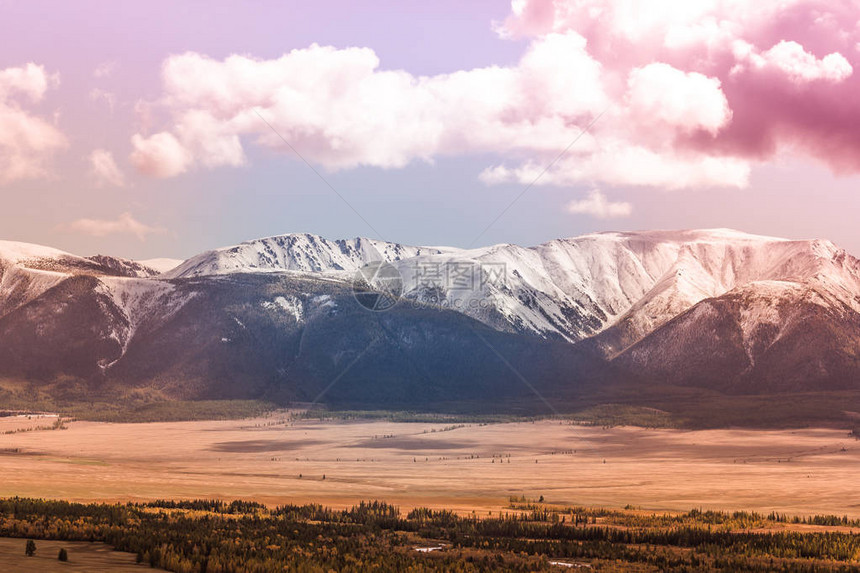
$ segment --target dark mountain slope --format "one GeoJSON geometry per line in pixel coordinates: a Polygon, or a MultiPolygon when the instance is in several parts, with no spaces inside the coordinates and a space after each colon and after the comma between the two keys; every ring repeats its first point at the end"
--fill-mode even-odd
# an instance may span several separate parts
{"type": "Polygon", "coordinates": [[[625,377],[599,357],[580,351],[569,344],[498,332],[460,313],[402,302],[387,312],[371,312],[356,302],[349,284],[274,274],[234,274],[229,276],[174,280],[175,296],[186,301],[176,312],[138,328],[125,354],[105,371],[106,382],[115,388],[153,387],[167,395],[184,398],[265,398],[283,402],[316,400],[341,407],[466,408],[480,404],[482,408],[551,413],[551,409],[529,387],[529,383],[552,403],[572,401],[587,387],[603,384],[612,377],[625,377]]]}
{"type": "Polygon", "coordinates": [[[98,291],[99,281],[96,277],[82,275],[71,277],[50,288],[40,296],[0,318],[0,373],[7,376],[16,376],[46,380],[63,375],[77,376],[94,380],[101,378],[105,367],[120,357],[122,351],[121,342],[113,335],[117,328],[128,324],[126,317],[110,297],[98,291]]]}
{"type": "Polygon", "coordinates": [[[616,357],[613,362],[638,372],[660,383],[700,386],[733,393],[776,393],[821,390],[860,390],[860,314],[825,291],[787,283],[772,283],[736,290],[720,297],[704,300],[656,330],[616,357]]]}

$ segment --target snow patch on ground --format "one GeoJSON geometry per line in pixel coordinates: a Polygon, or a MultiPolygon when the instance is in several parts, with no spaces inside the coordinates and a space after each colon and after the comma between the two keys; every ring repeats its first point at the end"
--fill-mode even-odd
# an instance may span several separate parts
{"type": "Polygon", "coordinates": [[[107,295],[124,314],[128,323],[124,331],[115,333],[124,354],[129,344],[141,326],[154,322],[162,323],[169,319],[194,297],[195,293],[180,293],[173,284],[163,281],[141,278],[109,277],[100,277],[100,285],[96,291],[107,295]]]}
{"type": "Polygon", "coordinates": [[[278,296],[272,301],[264,301],[260,304],[265,308],[271,310],[279,310],[287,313],[294,317],[298,323],[304,322],[304,308],[301,300],[294,296],[290,295],[285,296],[278,296]]]}
{"type": "Polygon", "coordinates": [[[317,295],[312,298],[312,302],[321,308],[325,308],[332,309],[337,308],[337,304],[330,295],[317,295]]]}

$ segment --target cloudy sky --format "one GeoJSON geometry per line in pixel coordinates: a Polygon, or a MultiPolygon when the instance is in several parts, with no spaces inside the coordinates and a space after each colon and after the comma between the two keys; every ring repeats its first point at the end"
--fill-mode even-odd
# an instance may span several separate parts
{"type": "Polygon", "coordinates": [[[367,236],[414,244],[481,245],[502,242],[528,244],[600,230],[720,227],[795,238],[826,237],[860,255],[860,96],[860,1],[615,0],[437,0],[196,2],[0,1],[0,238],[47,244],[81,254],[184,258],[205,249],[278,233],[313,232],[332,238],[367,236]]]}

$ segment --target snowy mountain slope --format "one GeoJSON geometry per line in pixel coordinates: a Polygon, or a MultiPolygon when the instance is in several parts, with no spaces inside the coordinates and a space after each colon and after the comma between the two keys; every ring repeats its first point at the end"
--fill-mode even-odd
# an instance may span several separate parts
{"type": "MultiPolygon", "coordinates": [[[[240,370],[255,388],[283,378],[298,356],[308,376],[320,376],[314,360],[327,361],[326,336],[306,337],[315,329],[352,346],[359,334],[335,332],[334,328],[379,328],[389,314],[367,312],[350,296],[356,268],[383,260],[397,267],[403,280],[403,299],[396,307],[397,336],[386,330],[390,347],[380,353],[420,377],[451,366],[450,376],[464,380],[488,372],[477,365],[425,363],[420,348],[425,344],[459,357],[475,321],[489,327],[529,358],[525,363],[558,381],[565,347],[587,364],[646,374],[649,379],[674,384],[700,384],[728,390],[794,390],[813,387],[847,388],[860,378],[860,261],[825,240],[796,241],[714,229],[591,234],[528,247],[504,244],[467,250],[443,247],[414,247],[361,238],[333,241],[307,234],[277,236],[205,252],[159,274],[166,267],[104,256],[82,257],[36,245],[0,241],[0,375],[112,377],[119,380],[163,379],[179,396],[191,390],[182,385],[182,373],[191,373],[203,389],[232,380],[240,370]],[[423,364],[418,371],[404,365],[402,344],[423,364]],[[437,339],[421,333],[432,324],[437,339]],[[541,356],[542,343],[554,354],[541,356]]],[[[395,381],[398,371],[390,365],[368,365],[372,371],[395,381]]]]}
{"type": "Polygon", "coordinates": [[[79,272],[83,271],[108,276],[114,276],[147,278],[159,275],[162,272],[141,262],[125,259],[103,255],[97,255],[85,258],[85,263],[79,266],[73,265],[69,265],[70,272],[79,272]]]}
{"type": "Polygon", "coordinates": [[[150,321],[163,319],[185,302],[173,296],[174,286],[167,282],[148,279],[159,274],[155,269],[134,261],[101,255],[82,257],[52,248],[18,242],[0,241],[0,319],[12,315],[20,309],[24,312],[9,321],[21,323],[21,316],[31,317],[23,320],[44,323],[39,327],[45,335],[54,323],[61,322],[64,314],[71,306],[80,305],[89,310],[77,318],[84,324],[92,322],[92,331],[104,351],[114,341],[120,350],[116,357],[109,351],[97,361],[104,367],[124,352],[138,328],[150,321]]]}
{"type": "MultiPolygon", "coordinates": [[[[14,268],[58,273],[67,275],[82,274],[135,277],[152,277],[158,275],[161,271],[140,262],[103,255],[83,257],[45,246],[11,241],[0,241],[0,270],[14,268]]],[[[163,264],[171,259],[159,259],[163,264]]]]}
{"type": "Polygon", "coordinates": [[[860,289],[860,267],[856,259],[826,241],[793,241],[719,229],[702,231],[615,233],[601,233],[556,240],[531,248],[503,245],[439,255],[424,255],[396,262],[404,278],[406,298],[456,309],[500,330],[533,334],[547,338],[560,338],[573,342],[597,335],[595,343],[606,354],[619,352],[646,334],[705,298],[722,295],[735,287],[762,280],[782,280],[803,283],[814,279],[825,280],[849,302],[860,289]],[[501,284],[481,284],[476,278],[474,288],[457,288],[443,278],[428,286],[425,271],[460,266],[471,267],[477,276],[481,270],[495,265],[503,266],[506,277],[501,284]]]}
{"type": "Polygon", "coordinates": [[[539,251],[514,245],[497,245],[492,247],[444,254],[419,256],[396,262],[404,282],[404,297],[409,300],[459,311],[498,330],[535,335],[544,338],[557,338],[572,342],[599,331],[606,317],[605,313],[586,292],[574,289],[566,290],[546,273],[545,263],[539,251]]]}
{"type": "MultiPolygon", "coordinates": [[[[403,296],[408,300],[461,312],[499,330],[575,342],[595,336],[591,343],[608,355],[616,354],[698,302],[754,281],[776,280],[803,283],[818,276],[852,305],[860,284],[857,260],[826,241],[793,241],[720,229],[689,231],[652,231],[625,233],[598,233],[553,241],[534,247],[499,245],[468,250],[443,247],[416,247],[363,238],[333,241],[311,234],[293,234],[260,239],[203,253],[184,262],[166,270],[159,278],[168,279],[265,272],[294,272],[350,282],[357,268],[377,260],[395,263],[403,278],[403,296]]],[[[142,277],[155,276],[160,271],[138,263],[102,256],[83,258],[51,248],[0,241],[0,265],[7,269],[0,278],[0,308],[28,301],[66,276],[82,273],[142,277]]]]}
{"type": "MultiPolygon", "coordinates": [[[[278,272],[323,273],[350,282],[358,269],[369,263],[384,261],[397,265],[404,282],[404,295],[407,299],[460,311],[500,330],[528,333],[547,338],[560,338],[573,342],[598,331],[608,316],[585,291],[567,292],[546,275],[541,251],[512,245],[500,245],[467,251],[448,247],[415,247],[362,238],[332,241],[314,235],[300,234],[262,239],[203,253],[164,273],[163,278],[184,278],[228,274],[236,272],[278,272]],[[465,288],[450,283],[447,270],[454,267],[461,267],[474,274],[465,288]],[[487,272],[502,272],[504,280],[482,285],[481,271],[493,268],[487,272]]],[[[565,275],[560,269],[557,278],[565,275]]]]}
{"type": "MultiPolygon", "coordinates": [[[[48,287],[29,291],[29,299],[15,305],[7,304],[0,311],[0,373],[39,377],[67,374],[92,378],[101,376],[124,356],[137,339],[161,328],[180,310],[197,296],[200,290],[191,285],[180,288],[170,282],[143,278],[100,276],[85,274],[64,275],[51,273],[52,283],[48,287]]],[[[39,276],[45,275],[44,271],[28,271],[39,276]]]]}
{"type": "Polygon", "coordinates": [[[801,286],[809,286],[831,294],[843,303],[856,310],[860,310],[857,297],[860,292],[860,262],[828,241],[794,241],[761,238],[756,240],[747,239],[728,243],[705,241],[685,244],[679,251],[676,259],[653,286],[620,317],[592,341],[608,355],[620,352],[669,320],[703,300],[721,296],[735,289],[750,285],[750,289],[764,288],[771,280],[801,286]]]}
{"type": "Polygon", "coordinates": [[[615,354],[672,318],[705,298],[722,295],[737,286],[758,280],[806,280],[822,272],[849,292],[857,292],[856,261],[827,241],[794,241],[748,234],[725,229],[689,231],[653,231],[626,233],[599,233],[552,241],[532,248],[506,244],[467,250],[442,247],[414,247],[361,238],[333,241],[307,234],[277,236],[202,253],[164,274],[164,279],[228,274],[236,272],[278,272],[321,273],[347,281],[359,267],[378,260],[395,263],[403,278],[403,296],[408,300],[455,310],[501,330],[577,342],[606,331],[594,344],[607,354],[615,354]],[[502,274],[503,280],[483,280],[493,273],[502,274]]]}
{"type": "Polygon", "coordinates": [[[0,316],[36,298],[49,289],[60,283],[72,274],[69,270],[69,264],[81,266],[94,265],[86,259],[53,248],[25,243],[9,241],[0,241],[0,316]]]}
{"type": "Polygon", "coordinates": [[[378,261],[390,262],[427,253],[441,253],[440,248],[413,247],[366,238],[332,241],[313,234],[291,234],[255,240],[206,252],[191,258],[164,274],[164,278],[183,278],[243,272],[264,272],[295,271],[307,273],[353,273],[366,264],[378,261]]]}
{"type": "Polygon", "coordinates": [[[29,261],[36,261],[42,259],[56,259],[69,258],[82,259],[82,258],[60,250],[45,246],[21,242],[0,240],[0,260],[8,264],[18,264],[25,265],[29,261]]]}
{"type": "Polygon", "coordinates": [[[139,331],[157,327],[167,321],[198,293],[192,292],[181,292],[171,282],[146,279],[121,277],[101,277],[95,290],[100,294],[107,296],[121,313],[125,319],[113,329],[112,336],[120,345],[124,354],[133,338],[139,331]]]}
{"type": "Polygon", "coordinates": [[[27,269],[14,265],[5,264],[0,259],[0,316],[5,314],[33,300],[51,288],[67,279],[69,275],[62,273],[27,269]]]}
{"type": "Polygon", "coordinates": [[[641,373],[664,384],[704,386],[722,391],[746,393],[764,393],[794,391],[856,389],[860,373],[860,317],[855,304],[851,305],[823,283],[814,280],[808,284],[786,281],[760,281],[746,284],[718,297],[705,299],[646,336],[615,357],[613,362],[641,373]]]}

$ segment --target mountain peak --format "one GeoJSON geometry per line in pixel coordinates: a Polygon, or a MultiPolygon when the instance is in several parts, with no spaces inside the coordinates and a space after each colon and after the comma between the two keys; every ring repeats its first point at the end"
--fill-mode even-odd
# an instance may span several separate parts
{"type": "Polygon", "coordinates": [[[75,257],[75,255],[54,248],[41,245],[23,242],[0,240],[0,258],[14,264],[29,260],[50,258],[75,257]]]}
{"type": "Polygon", "coordinates": [[[676,242],[692,242],[711,241],[728,242],[733,241],[782,242],[791,240],[783,238],[749,233],[729,228],[708,228],[704,229],[657,230],[621,231],[605,231],[586,234],[571,238],[570,240],[595,238],[600,239],[628,240],[637,238],[653,241],[676,242]]]}
{"type": "Polygon", "coordinates": [[[354,272],[366,264],[377,261],[393,262],[420,255],[442,253],[440,249],[416,247],[361,237],[350,239],[331,240],[309,233],[294,233],[257,239],[205,252],[187,260],[177,267],[164,274],[164,278],[176,278],[244,272],[273,272],[334,273],[354,272]]]}
{"type": "MultiPolygon", "coordinates": [[[[344,312],[355,305],[350,284],[354,270],[374,261],[387,261],[400,270],[407,313],[392,313],[407,330],[402,338],[423,353],[426,325],[437,320],[438,334],[474,319],[497,331],[539,339],[581,344],[630,369],[681,383],[713,370],[714,384],[741,383],[753,376],[779,386],[784,378],[801,387],[816,376],[856,380],[860,319],[860,262],[828,240],[790,240],[725,229],[702,229],[593,233],[526,248],[508,243],[470,249],[410,246],[362,237],[334,240],[308,233],[295,233],[252,240],[202,253],[155,277],[174,260],[151,272],[141,263],[105,256],[79,257],[49,247],[0,241],[0,314],[11,342],[32,331],[33,313],[38,312],[57,334],[50,355],[76,346],[68,341],[90,336],[89,354],[70,358],[104,373],[120,362],[128,349],[152,344],[154,356],[172,352],[186,342],[189,325],[206,333],[199,341],[218,361],[236,340],[255,341],[244,333],[255,324],[280,342],[263,347],[274,349],[293,348],[297,328],[333,320],[315,332],[352,332],[349,321],[367,319],[363,313],[344,312]],[[816,371],[806,370],[796,357],[805,356],[822,364],[816,371]],[[161,332],[172,332],[174,344],[163,344],[161,332]],[[73,313],[61,312],[71,301],[78,305],[73,313]],[[207,277],[216,275],[233,275],[229,282],[207,277]],[[465,272],[451,278],[450,267],[465,272]]],[[[9,346],[9,365],[20,350],[49,348],[43,343],[9,346]]],[[[330,357],[330,339],[319,340],[319,356],[330,357]]],[[[21,367],[41,369],[44,357],[37,356],[21,367]]],[[[146,359],[135,367],[157,369],[158,360],[146,359]]],[[[260,371],[260,379],[270,379],[271,372],[260,371]]],[[[241,355],[258,350],[244,346],[241,355]]]]}

